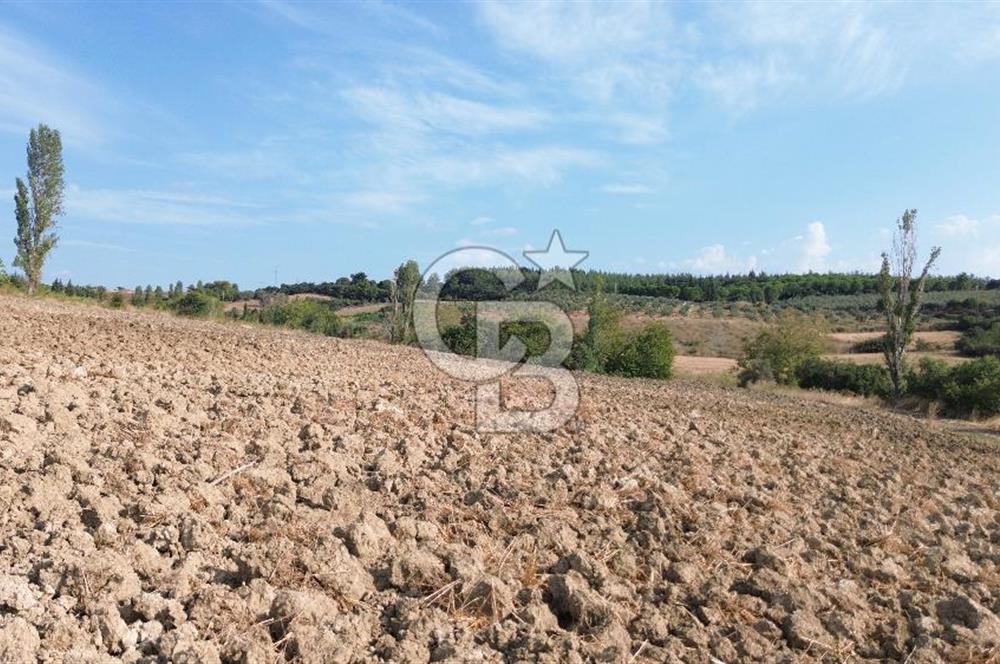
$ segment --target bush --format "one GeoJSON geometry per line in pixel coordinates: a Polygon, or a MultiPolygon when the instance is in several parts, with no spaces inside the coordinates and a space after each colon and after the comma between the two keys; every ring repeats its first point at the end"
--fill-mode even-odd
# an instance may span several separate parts
{"type": "Polygon", "coordinates": [[[672,335],[669,329],[664,326],[655,324],[648,326],[625,342],[621,350],[608,362],[607,371],[612,374],[627,377],[637,377],[661,379],[671,378],[675,353],[672,335]]]}
{"type": "Polygon", "coordinates": [[[549,329],[544,323],[533,321],[515,321],[500,324],[500,345],[501,349],[512,337],[517,337],[526,347],[526,358],[543,356],[547,351],[551,343],[551,335],[549,329]]]}
{"type": "MultiPolygon", "coordinates": [[[[536,321],[512,321],[501,323],[499,345],[502,349],[514,336],[526,346],[525,360],[530,358],[543,356],[548,350],[551,343],[551,335],[549,329],[544,323],[536,321]]],[[[475,315],[466,313],[462,317],[460,324],[447,327],[441,334],[442,339],[447,347],[454,353],[474,357],[479,356],[476,320],[475,315]]]]}
{"type": "Polygon", "coordinates": [[[887,339],[885,335],[862,340],[855,343],[851,346],[851,353],[882,353],[885,349],[887,339]]]}
{"type": "Polygon", "coordinates": [[[981,326],[969,327],[956,343],[956,349],[963,355],[974,357],[980,357],[991,356],[1000,357],[1000,320],[985,323],[981,326]]]}
{"type": "Polygon", "coordinates": [[[117,291],[113,293],[109,300],[109,307],[116,309],[122,309],[125,305],[125,301],[124,297],[122,293],[117,291]]]}
{"type": "Polygon", "coordinates": [[[827,348],[827,328],[824,320],[807,317],[787,310],[781,314],[775,324],[762,332],[746,346],[743,356],[739,361],[739,382],[741,386],[760,381],[773,380],[781,384],[793,384],[796,380],[796,370],[806,362],[817,359],[827,348]]]}
{"type": "Polygon", "coordinates": [[[173,301],[170,305],[178,315],[193,317],[207,317],[217,315],[222,311],[221,303],[215,298],[199,291],[191,291],[180,298],[173,301]]]}
{"type": "Polygon", "coordinates": [[[808,389],[819,389],[857,394],[863,396],[875,396],[886,397],[891,393],[892,387],[888,372],[883,365],[858,364],[814,359],[801,364],[796,373],[799,386],[808,389]]]}
{"type": "Polygon", "coordinates": [[[571,368],[599,373],[606,371],[610,360],[621,352],[626,342],[620,327],[621,311],[609,304],[603,292],[597,291],[591,298],[588,308],[588,325],[585,334],[575,342],[570,357],[567,362],[571,368]]]}
{"type": "Polygon", "coordinates": [[[300,299],[267,307],[260,312],[260,319],[263,323],[303,330],[314,333],[329,336],[339,336],[342,330],[341,322],[334,310],[328,303],[310,299],[300,299]]]}
{"type": "Polygon", "coordinates": [[[921,360],[919,372],[911,373],[908,378],[908,389],[909,393],[934,401],[940,402],[947,414],[958,416],[979,416],[988,417],[1000,413],[1000,360],[995,357],[984,357],[948,368],[943,362],[927,359],[921,360]]]}
{"type": "Polygon", "coordinates": [[[477,356],[477,344],[476,321],[475,316],[468,314],[464,314],[459,325],[450,326],[441,332],[441,338],[445,344],[453,353],[473,357],[477,356]]]}

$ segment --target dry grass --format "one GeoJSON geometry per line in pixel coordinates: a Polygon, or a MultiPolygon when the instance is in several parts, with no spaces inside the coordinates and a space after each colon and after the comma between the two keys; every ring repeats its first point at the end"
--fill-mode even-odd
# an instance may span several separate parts
{"type": "Polygon", "coordinates": [[[737,363],[735,359],[720,357],[706,357],[683,355],[677,355],[674,361],[674,371],[679,376],[701,376],[709,374],[726,374],[735,370],[737,363]]]}
{"type": "MultiPolygon", "coordinates": [[[[925,331],[917,331],[914,336],[914,345],[920,345],[929,346],[946,351],[953,350],[957,341],[961,335],[958,331],[943,330],[929,330],[925,331]]],[[[839,354],[848,353],[854,345],[860,342],[877,338],[884,334],[884,330],[865,332],[837,332],[829,335],[834,351],[839,354]]]]}
{"type": "MultiPolygon", "coordinates": [[[[827,359],[857,364],[880,364],[884,362],[884,356],[880,353],[837,353],[824,356],[827,359]]],[[[952,352],[911,352],[906,355],[912,365],[916,365],[922,358],[931,358],[943,361],[949,365],[956,365],[968,361],[970,358],[963,357],[952,352]]]]}

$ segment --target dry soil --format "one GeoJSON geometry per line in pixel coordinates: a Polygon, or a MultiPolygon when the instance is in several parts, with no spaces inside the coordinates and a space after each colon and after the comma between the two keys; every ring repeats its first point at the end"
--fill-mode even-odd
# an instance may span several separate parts
{"type": "MultiPolygon", "coordinates": [[[[664,383],[581,376],[582,406],[572,422],[553,434],[480,434],[474,429],[472,389],[436,373],[418,350],[252,327],[0,297],[0,661],[351,662],[533,662],[942,661],[997,661],[1000,642],[1000,533],[997,448],[902,416],[681,381],[664,383]]],[[[530,399],[531,383],[509,386],[511,400],[530,399]]]]}

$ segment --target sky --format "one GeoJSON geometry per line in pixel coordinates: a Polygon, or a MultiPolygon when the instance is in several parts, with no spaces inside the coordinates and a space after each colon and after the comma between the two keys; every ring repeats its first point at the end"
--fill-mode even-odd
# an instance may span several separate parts
{"type": "MultiPolygon", "coordinates": [[[[45,276],[114,287],[226,278],[250,289],[278,282],[321,281],[360,271],[382,279],[406,257],[426,265],[457,246],[484,245],[513,254],[545,246],[556,228],[569,249],[591,252],[581,267],[632,272],[875,271],[896,218],[907,208],[918,208],[921,247],[944,246],[938,272],[1000,276],[1000,3],[737,4],[424,2],[420,3],[51,3],[5,4],[0,21],[0,187],[12,240],[14,178],[24,175],[26,134],[40,121],[62,131],[66,172],[66,210],[45,276]]],[[[14,242],[0,241],[0,257],[10,270],[14,242]]]]}

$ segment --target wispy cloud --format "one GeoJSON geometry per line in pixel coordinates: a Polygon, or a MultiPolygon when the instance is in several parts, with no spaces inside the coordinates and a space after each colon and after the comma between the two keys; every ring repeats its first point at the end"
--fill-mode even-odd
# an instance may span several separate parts
{"type": "Polygon", "coordinates": [[[433,158],[422,166],[422,170],[437,181],[452,184],[473,184],[505,180],[514,177],[524,182],[547,186],[559,181],[567,169],[592,166],[601,162],[601,155],[589,150],[548,146],[539,148],[519,149],[503,148],[476,156],[444,156],[433,158]]]}
{"type": "Polygon", "coordinates": [[[126,253],[132,253],[134,249],[117,244],[75,239],[59,239],[59,247],[76,247],[126,253]]]}
{"type": "Polygon", "coordinates": [[[652,193],[653,189],[645,185],[639,184],[614,183],[604,185],[599,189],[604,193],[622,195],[635,195],[652,193]]]}
{"type": "Polygon", "coordinates": [[[261,218],[254,212],[255,206],[249,203],[224,197],[176,192],[144,190],[88,189],[71,184],[66,190],[66,206],[67,216],[91,220],[121,223],[184,226],[217,225],[248,225],[261,223],[261,218]]]}
{"type": "Polygon", "coordinates": [[[428,131],[474,135],[537,128],[549,120],[548,114],[537,109],[498,106],[438,92],[424,91],[409,93],[396,89],[381,87],[356,87],[345,91],[344,96],[356,108],[358,115],[366,121],[381,123],[395,130],[428,131]]]}
{"type": "Polygon", "coordinates": [[[978,235],[981,224],[980,220],[970,218],[965,215],[959,214],[948,218],[943,222],[936,225],[935,229],[939,231],[944,235],[950,237],[958,237],[978,235]]]}
{"type": "Polygon", "coordinates": [[[351,206],[375,212],[386,213],[396,213],[409,210],[426,199],[423,195],[396,191],[369,190],[352,192],[343,195],[344,202],[351,206]]]}
{"type": "Polygon", "coordinates": [[[483,234],[492,237],[510,237],[518,234],[518,229],[508,226],[506,227],[501,227],[484,231],[483,234]]]}
{"type": "Polygon", "coordinates": [[[95,145],[105,139],[109,132],[100,108],[106,105],[110,96],[95,83],[60,60],[32,43],[0,28],[0,100],[0,131],[26,135],[29,128],[42,121],[61,130],[64,142],[71,144],[95,145]]]}
{"type": "Polygon", "coordinates": [[[494,221],[492,217],[486,216],[478,216],[471,220],[470,224],[474,226],[480,226],[492,223],[494,221]]]}

